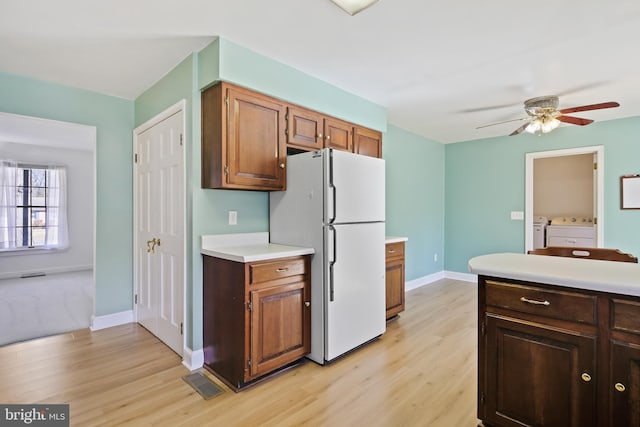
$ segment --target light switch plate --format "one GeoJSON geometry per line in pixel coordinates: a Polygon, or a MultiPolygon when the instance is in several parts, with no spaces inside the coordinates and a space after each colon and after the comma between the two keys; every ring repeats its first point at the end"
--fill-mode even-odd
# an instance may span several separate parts
{"type": "Polygon", "coordinates": [[[229,220],[229,225],[237,225],[237,211],[228,211],[229,217],[228,222],[229,220]]]}
{"type": "Polygon", "coordinates": [[[522,211],[511,211],[511,220],[524,220],[524,212],[522,211]]]}

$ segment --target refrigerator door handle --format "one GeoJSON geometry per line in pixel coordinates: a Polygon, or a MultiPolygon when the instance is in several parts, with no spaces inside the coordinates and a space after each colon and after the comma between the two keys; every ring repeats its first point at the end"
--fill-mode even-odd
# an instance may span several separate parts
{"type": "Polygon", "coordinates": [[[329,226],[329,230],[332,236],[332,257],[329,263],[329,301],[332,302],[334,301],[334,266],[336,262],[337,258],[337,234],[334,226],[329,226]]]}
{"type": "Polygon", "coordinates": [[[329,149],[328,152],[329,176],[328,182],[328,186],[332,194],[331,203],[331,213],[332,211],[331,217],[328,218],[328,223],[333,223],[336,218],[336,187],[334,184],[333,161],[333,150],[329,149]]]}

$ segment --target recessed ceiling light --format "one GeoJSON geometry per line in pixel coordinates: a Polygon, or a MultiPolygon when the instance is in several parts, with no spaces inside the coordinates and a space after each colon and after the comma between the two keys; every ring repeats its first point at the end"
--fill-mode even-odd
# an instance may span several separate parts
{"type": "Polygon", "coordinates": [[[351,15],[354,15],[369,7],[379,0],[330,0],[337,5],[346,12],[351,15]]]}

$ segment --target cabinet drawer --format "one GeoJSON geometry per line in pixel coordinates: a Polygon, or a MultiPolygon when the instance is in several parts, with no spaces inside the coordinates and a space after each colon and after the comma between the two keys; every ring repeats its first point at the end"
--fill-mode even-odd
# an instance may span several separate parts
{"type": "Polygon", "coordinates": [[[640,302],[627,300],[613,299],[611,301],[612,325],[612,329],[636,334],[640,334],[640,302]]]}
{"type": "Polygon", "coordinates": [[[306,264],[304,258],[300,258],[296,259],[290,259],[270,261],[258,263],[249,264],[250,284],[260,283],[287,277],[298,275],[302,275],[306,273],[306,264]]]}
{"type": "Polygon", "coordinates": [[[387,260],[388,259],[395,258],[400,258],[404,257],[404,242],[397,242],[393,243],[390,243],[386,244],[386,251],[385,251],[387,260]]]}
{"type": "Polygon", "coordinates": [[[538,287],[486,280],[486,305],[492,306],[563,320],[592,324],[596,323],[597,298],[595,296],[538,287]]]}

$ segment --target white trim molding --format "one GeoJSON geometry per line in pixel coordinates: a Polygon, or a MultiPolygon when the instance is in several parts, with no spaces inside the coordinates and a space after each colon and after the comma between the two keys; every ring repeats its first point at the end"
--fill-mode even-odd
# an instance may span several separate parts
{"type": "Polygon", "coordinates": [[[123,312],[114,313],[102,316],[93,316],[91,320],[91,325],[90,327],[91,331],[95,331],[111,327],[135,322],[134,321],[134,317],[133,310],[121,311],[123,312]]]}
{"type": "Polygon", "coordinates": [[[424,286],[431,284],[435,282],[444,278],[444,271],[439,272],[435,273],[405,282],[405,292],[424,286]]]}
{"type": "Polygon", "coordinates": [[[182,363],[185,367],[191,371],[193,371],[203,367],[204,363],[204,354],[203,349],[195,350],[195,351],[187,347],[184,347],[183,352],[183,359],[182,363]]]}
{"type": "Polygon", "coordinates": [[[435,273],[405,282],[405,292],[407,292],[420,287],[429,285],[446,278],[468,282],[477,282],[477,275],[465,273],[461,273],[452,271],[447,271],[443,270],[435,273]]]}
{"type": "Polygon", "coordinates": [[[463,273],[451,271],[445,271],[444,273],[444,277],[446,278],[463,281],[469,282],[473,282],[473,283],[477,282],[477,275],[468,273],[463,273]]]}

